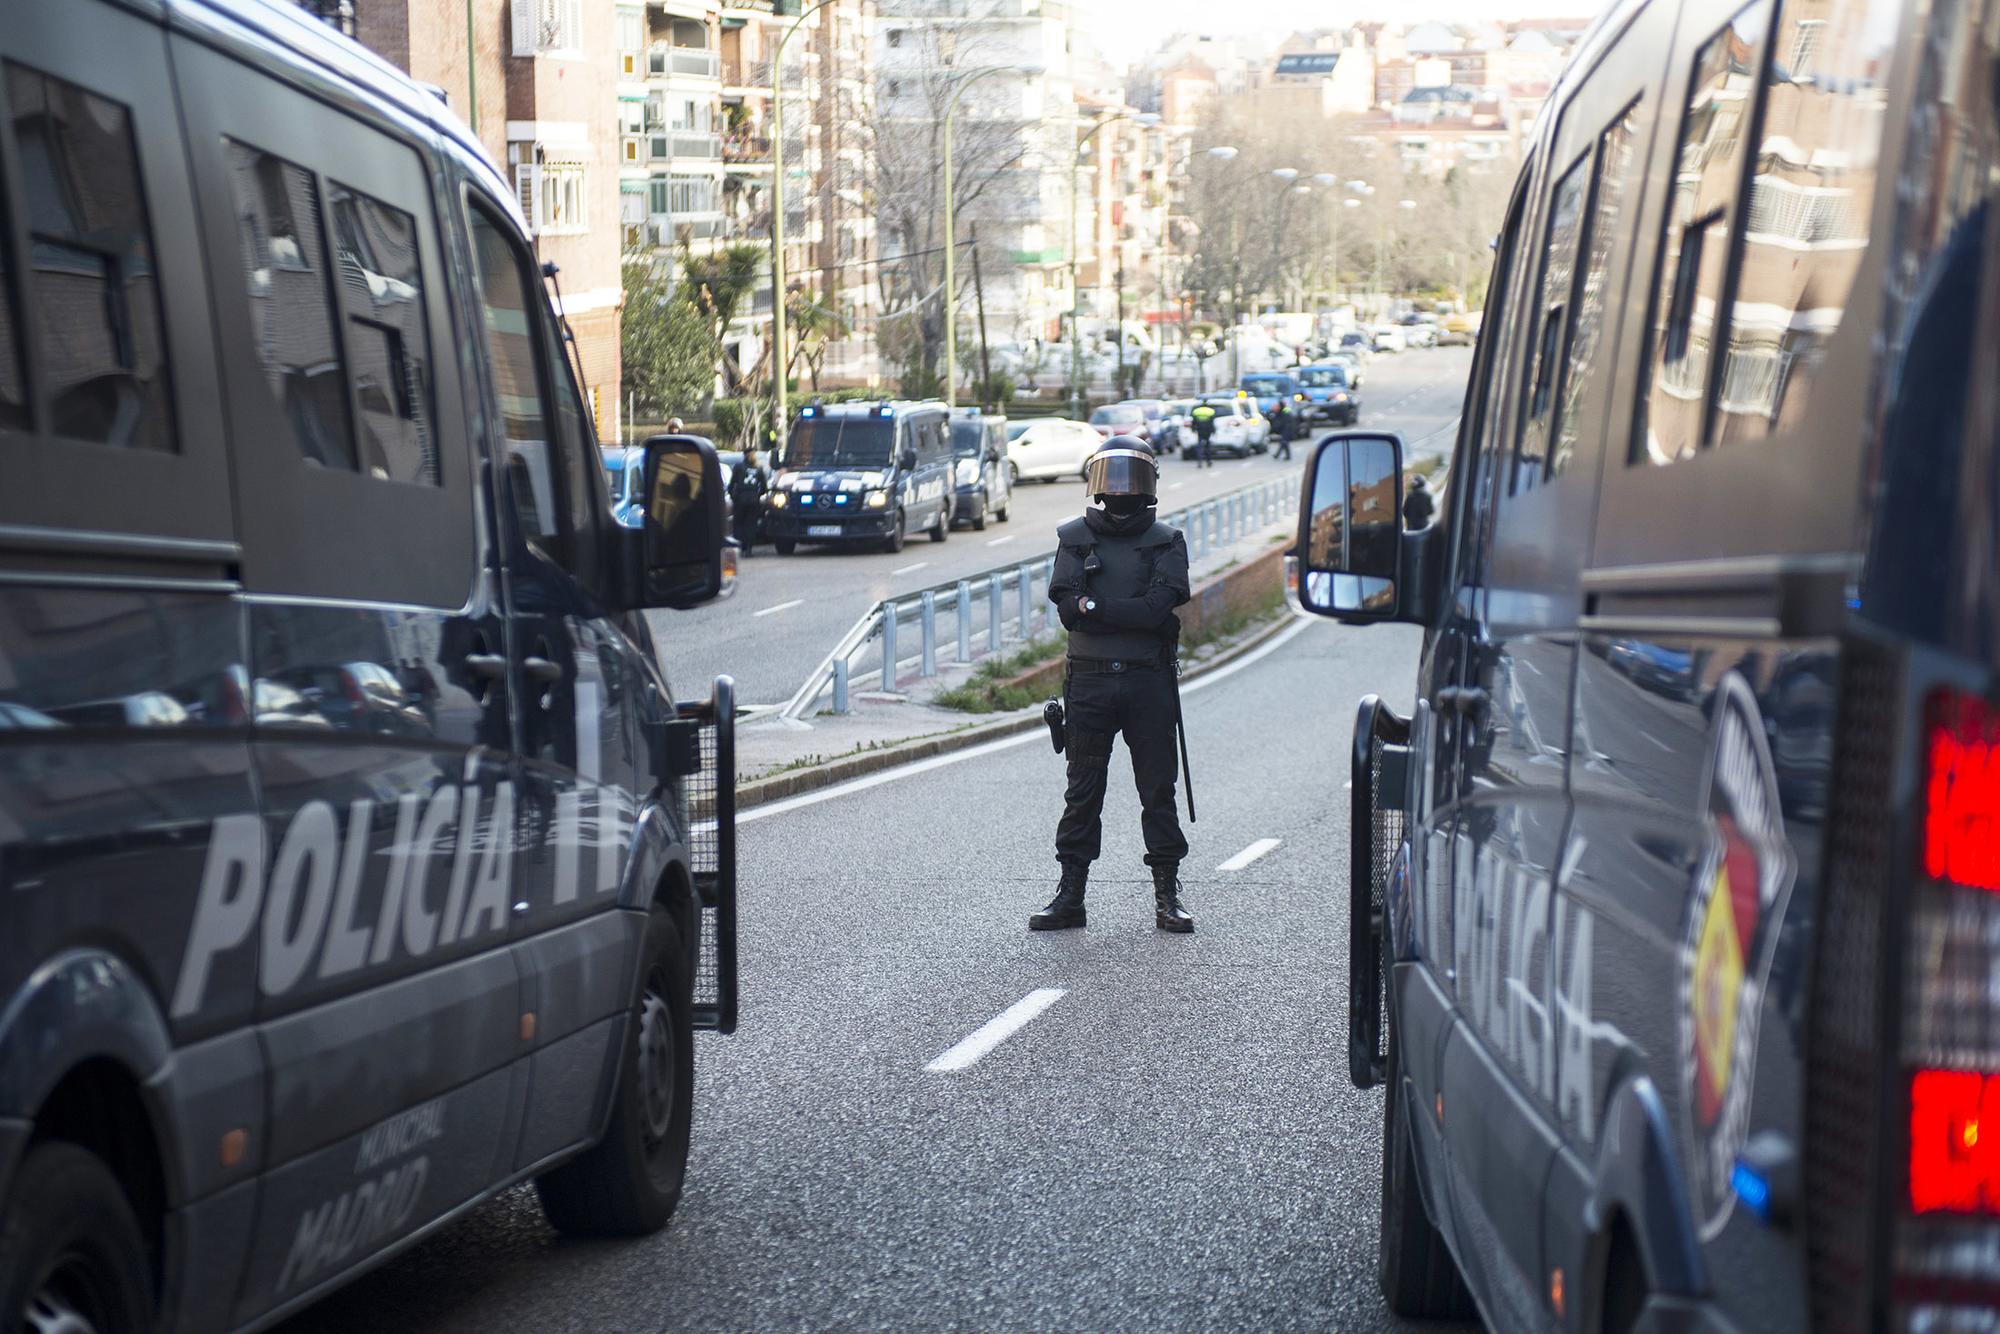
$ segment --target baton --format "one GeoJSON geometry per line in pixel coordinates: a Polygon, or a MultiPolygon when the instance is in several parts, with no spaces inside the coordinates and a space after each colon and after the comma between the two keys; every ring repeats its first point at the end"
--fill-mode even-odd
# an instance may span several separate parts
{"type": "Polygon", "coordinates": [[[1176,730],[1178,735],[1184,786],[1190,824],[1197,822],[1192,791],[1192,782],[1187,739],[1180,694],[1180,663],[1177,655],[1173,662],[1176,714],[1176,730]]]}

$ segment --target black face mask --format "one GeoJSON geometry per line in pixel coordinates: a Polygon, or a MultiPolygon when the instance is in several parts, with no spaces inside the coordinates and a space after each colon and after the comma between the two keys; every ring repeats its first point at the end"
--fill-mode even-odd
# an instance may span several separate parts
{"type": "Polygon", "coordinates": [[[1106,513],[1120,517],[1130,517],[1150,508],[1156,503],[1154,497],[1139,495],[1112,495],[1101,498],[1106,513]]]}

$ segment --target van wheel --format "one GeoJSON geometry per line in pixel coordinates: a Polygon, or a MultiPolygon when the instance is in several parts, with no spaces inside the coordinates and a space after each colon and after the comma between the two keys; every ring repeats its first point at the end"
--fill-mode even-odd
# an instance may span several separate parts
{"type": "Polygon", "coordinates": [[[561,1232],[575,1236],[641,1235],[665,1226],[681,1196],[689,1147],[694,1078],[690,967],[670,912],[655,904],[648,918],[641,964],[641,985],[626,1024],[611,1117],[604,1139],[579,1156],[537,1178],[537,1189],[546,1218],[561,1232]]]}
{"type": "Polygon", "coordinates": [[[930,530],[928,535],[930,540],[935,543],[942,543],[947,539],[953,516],[949,510],[940,509],[935,524],[930,530]]]}
{"type": "Polygon", "coordinates": [[[975,512],[970,525],[974,531],[984,531],[987,523],[987,513],[986,504],[982,501],[975,512]]]}
{"type": "Polygon", "coordinates": [[[781,555],[792,555],[796,549],[796,540],[785,538],[773,539],[774,550],[781,555]]]}
{"type": "Polygon", "coordinates": [[[885,540],[884,547],[888,553],[893,554],[902,551],[907,538],[905,513],[900,510],[896,514],[892,531],[885,540]]]}
{"type": "Polygon", "coordinates": [[[1020,483],[1020,471],[1017,464],[1010,460],[1008,464],[1010,488],[1020,483]]]}
{"type": "Polygon", "coordinates": [[[1387,1065],[1378,1258],[1378,1279],[1388,1306],[1398,1316],[1420,1319],[1470,1319],[1474,1313],[1473,1303],[1443,1237],[1425,1213],[1407,1121],[1400,1105],[1400,1060],[1395,1026],[1385,1005],[1383,1020],[1387,1028],[1387,1065]]]}
{"type": "Polygon", "coordinates": [[[146,1245],[133,1211],[115,1177],[98,1157],[75,1145],[51,1140],[32,1149],[21,1164],[0,1222],[0,1328],[103,1334],[143,1334],[154,1326],[153,1289],[146,1245]]]}

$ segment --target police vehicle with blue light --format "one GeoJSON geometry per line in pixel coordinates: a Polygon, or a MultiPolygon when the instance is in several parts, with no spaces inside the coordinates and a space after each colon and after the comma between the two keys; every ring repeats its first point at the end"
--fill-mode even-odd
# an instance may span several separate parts
{"type": "Polygon", "coordinates": [[[791,425],[768,492],[763,530],[780,554],[791,554],[799,543],[872,543],[889,552],[900,551],[911,532],[927,532],[933,542],[946,541],[955,514],[955,461],[944,403],[895,400],[806,405],[791,425]]]}
{"type": "Polygon", "coordinates": [[[1978,1330],[2000,1320],[2000,595],[1994,577],[2000,534],[2000,3],[1889,0],[1620,0],[1591,25],[1541,117],[1501,232],[1448,485],[1428,524],[1403,518],[1404,442],[1390,434],[1331,435],[1312,459],[1297,545],[1302,603],[1352,625],[1395,620],[1423,627],[1416,677],[1361,702],[1351,756],[1347,1065],[1356,1085],[1385,1089],[1379,1277],[1392,1311],[1408,1316],[1479,1315],[1500,1330],[1978,1330]]]}
{"type": "Polygon", "coordinates": [[[659,665],[646,611],[702,603],[722,584],[722,483],[713,449],[685,437],[654,438],[638,454],[644,523],[615,523],[587,406],[511,185],[444,103],[292,5],[261,0],[70,1],[10,8],[0,47],[0,537],[0,1330],[231,1330],[270,1324],[513,1184],[533,1181],[550,1222],[573,1235],[635,1234],[664,1226],[681,1194],[689,1144],[696,1028],[731,1029],[736,1006],[732,688],[678,704],[659,665]]]}

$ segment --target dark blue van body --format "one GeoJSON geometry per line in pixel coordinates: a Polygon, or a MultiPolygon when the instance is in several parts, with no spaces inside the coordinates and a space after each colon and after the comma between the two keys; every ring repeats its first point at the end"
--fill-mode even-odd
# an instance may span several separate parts
{"type": "MultiPolygon", "coordinates": [[[[438,100],[291,5],[242,0],[13,6],[1,35],[1,252],[21,260],[0,269],[0,1191],[0,1329],[37,1310],[36,1327],[211,1330],[268,1324],[512,1182],[536,1180],[551,1221],[571,1233],[629,1233],[663,1225],[678,1196],[687,1145],[693,1027],[734,1025],[733,828],[726,678],[717,701],[676,706],[625,566],[590,423],[511,188],[438,100]]],[[[694,499],[710,474],[661,472],[660,512],[694,499]]]]}

